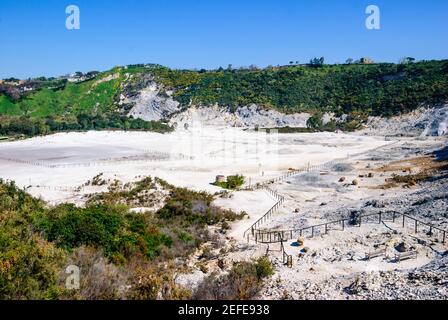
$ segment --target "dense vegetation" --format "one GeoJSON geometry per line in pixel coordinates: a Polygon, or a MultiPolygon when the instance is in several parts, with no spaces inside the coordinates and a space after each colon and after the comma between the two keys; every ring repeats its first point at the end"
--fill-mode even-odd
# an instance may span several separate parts
{"type": "Polygon", "coordinates": [[[76,116],[58,117],[50,116],[43,118],[36,118],[24,116],[0,116],[0,135],[13,136],[22,134],[28,136],[44,135],[56,132],[69,131],[75,131],[98,130],[106,129],[113,130],[154,131],[162,133],[173,131],[173,128],[163,123],[154,121],[144,121],[140,119],[132,119],[117,113],[110,113],[106,115],[98,115],[80,114],[76,116]]]}
{"type": "Polygon", "coordinates": [[[162,287],[170,286],[170,294],[164,298],[185,298],[189,293],[177,286],[173,280],[173,273],[180,268],[173,261],[182,261],[205,242],[214,241],[213,235],[204,226],[220,224],[243,217],[230,211],[222,210],[211,205],[211,195],[173,187],[161,181],[170,191],[165,205],[155,213],[133,213],[113,195],[118,195],[124,198],[147,194],[153,182],[151,178],[146,178],[125,192],[115,189],[91,200],[85,208],[80,208],[70,204],[63,204],[49,209],[44,202],[32,197],[11,183],[0,182],[0,299],[36,299],[77,298],[81,299],[130,298],[156,298],[162,287]],[[82,289],[76,293],[65,291],[63,284],[64,268],[71,263],[82,267],[82,289]],[[124,293],[119,290],[124,285],[131,285],[132,289],[124,293]]]}
{"type": "Polygon", "coordinates": [[[0,108],[1,122],[9,124],[2,127],[0,134],[24,133],[30,135],[63,130],[112,129],[135,129],[165,131],[170,130],[166,125],[127,119],[126,114],[132,106],[120,102],[121,95],[133,97],[154,78],[168,90],[172,90],[175,98],[185,108],[192,104],[207,106],[217,104],[234,110],[238,107],[255,104],[268,108],[274,108],[286,113],[305,111],[315,114],[331,111],[339,115],[345,114],[349,116],[346,122],[352,122],[345,129],[355,129],[361,120],[369,115],[388,116],[409,112],[422,105],[431,105],[448,101],[448,60],[414,62],[410,60],[405,63],[395,64],[388,63],[364,64],[326,65],[322,63],[279,67],[235,69],[230,68],[207,71],[175,70],[157,65],[136,65],[116,68],[103,73],[94,73],[85,81],[74,83],[56,79],[35,79],[23,84],[33,87],[31,91],[21,91],[15,86],[0,85],[0,108]]]}
{"type": "Polygon", "coordinates": [[[448,97],[448,60],[442,61],[428,61],[415,63],[393,64],[388,63],[374,64],[320,65],[306,65],[282,67],[272,67],[260,70],[256,69],[235,70],[231,69],[208,72],[177,71],[164,68],[155,69],[158,79],[168,87],[176,89],[176,98],[186,106],[189,102],[208,105],[216,103],[226,106],[237,107],[254,103],[267,107],[272,107],[285,112],[316,111],[330,111],[349,114],[355,112],[362,112],[368,114],[388,116],[410,111],[422,104],[430,104],[446,101],[448,97]]]}

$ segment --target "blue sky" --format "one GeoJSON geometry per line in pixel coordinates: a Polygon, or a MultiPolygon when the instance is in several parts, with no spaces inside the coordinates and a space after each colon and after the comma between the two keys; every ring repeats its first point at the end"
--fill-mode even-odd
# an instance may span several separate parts
{"type": "Polygon", "coordinates": [[[175,68],[215,68],[232,64],[236,67],[254,64],[260,66],[286,64],[291,60],[305,62],[316,56],[325,56],[327,63],[343,62],[349,57],[358,58],[366,55],[377,61],[397,62],[402,56],[411,56],[420,59],[447,59],[448,47],[448,1],[444,0],[282,0],[145,0],[38,0],[0,0],[0,78],[15,76],[20,78],[40,76],[54,76],[76,71],[105,70],[117,65],[137,63],[157,63],[175,68]],[[370,4],[376,4],[381,10],[381,30],[366,30],[365,25],[365,8],[370,4]],[[65,28],[66,13],[64,9],[71,4],[78,5],[81,11],[81,30],[69,31],[65,28]]]}

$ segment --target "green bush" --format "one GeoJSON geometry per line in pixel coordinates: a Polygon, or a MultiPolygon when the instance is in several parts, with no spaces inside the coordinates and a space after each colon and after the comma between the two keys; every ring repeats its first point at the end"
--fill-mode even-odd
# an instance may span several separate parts
{"type": "Polygon", "coordinates": [[[215,185],[219,186],[226,189],[236,189],[243,185],[245,183],[245,179],[243,175],[234,175],[232,176],[227,176],[227,178],[225,182],[216,182],[215,185]]]}
{"type": "Polygon", "coordinates": [[[38,229],[42,231],[47,239],[56,243],[62,248],[71,249],[83,246],[92,246],[102,249],[108,257],[117,261],[129,258],[134,252],[141,252],[151,259],[156,258],[160,253],[163,246],[171,247],[172,241],[170,237],[160,232],[158,228],[146,222],[145,217],[129,213],[125,206],[95,205],[84,208],[78,208],[71,204],[64,204],[53,209],[36,220],[38,229]]]}

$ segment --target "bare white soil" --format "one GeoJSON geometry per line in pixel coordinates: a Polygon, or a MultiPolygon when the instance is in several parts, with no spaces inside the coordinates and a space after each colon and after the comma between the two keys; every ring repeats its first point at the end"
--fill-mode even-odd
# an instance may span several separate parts
{"type": "MultiPolygon", "coordinates": [[[[170,134],[162,134],[143,132],[107,132],[65,133],[0,144],[0,177],[6,180],[14,180],[18,186],[27,188],[30,193],[54,204],[66,201],[78,201],[81,194],[102,191],[92,187],[77,189],[98,174],[103,172],[106,179],[118,179],[124,183],[137,180],[142,176],[152,176],[164,179],[173,185],[208,191],[213,193],[222,190],[212,185],[217,175],[245,174],[248,185],[277,175],[291,168],[303,167],[310,163],[317,164],[392,143],[381,138],[329,133],[303,134],[268,134],[260,132],[244,131],[234,128],[193,128],[187,131],[180,130],[170,134]]],[[[240,206],[238,201],[233,206],[240,206]]],[[[259,199],[252,202],[258,203],[259,199]]]]}

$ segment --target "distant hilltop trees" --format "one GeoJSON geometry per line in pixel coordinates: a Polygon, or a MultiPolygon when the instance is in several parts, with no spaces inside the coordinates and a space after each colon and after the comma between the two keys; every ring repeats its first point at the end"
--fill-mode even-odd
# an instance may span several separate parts
{"type": "MultiPolygon", "coordinates": [[[[352,127],[356,127],[358,119],[366,119],[370,116],[391,116],[410,112],[421,106],[448,102],[448,60],[416,61],[411,57],[405,57],[398,63],[375,63],[372,59],[364,57],[355,61],[350,57],[345,64],[325,64],[325,57],[315,57],[306,64],[301,64],[260,68],[254,65],[237,69],[232,66],[215,70],[177,70],[157,65],[135,65],[115,68],[101,73],[94,71],[84,73],[78,72],[70,76],[58,78],[39,78],[26,80],[4,79],[0,86],[0,116],[7,117],[0,120],[5,132],[42,132],[40,123],[32,126],[38,129],[28,130],[29,126],[26,121],[12,121],[14,117],[26,117],[32,119],[45,119],[51,116],[56,118],[61,125],[56,125],[51,121],[43,124],[51,131],[92,128],[127,128],[132,124],[121,117],[126,117],[132,105],[120,103],[126,98],[137,95],[154,80],[166,92],[161,92],[161,98],[165,98],[168,91],[184,110],[190,106],[221,106],[231,111],[254,104],[265,109],[275,109],[284,113],[306,112],[310,114],[332,112],[338,117],[347,115],[346,119],[355,119],[352,127]],[[78,117],[82,113],[87,114],[92,120],[87,121],[78,117]]],[[[317,120],[308,124],[310,128],[321,127],[317,120]]],[[[133,127],[146,129],[145,124],[134,122],[133,127]]]]}

